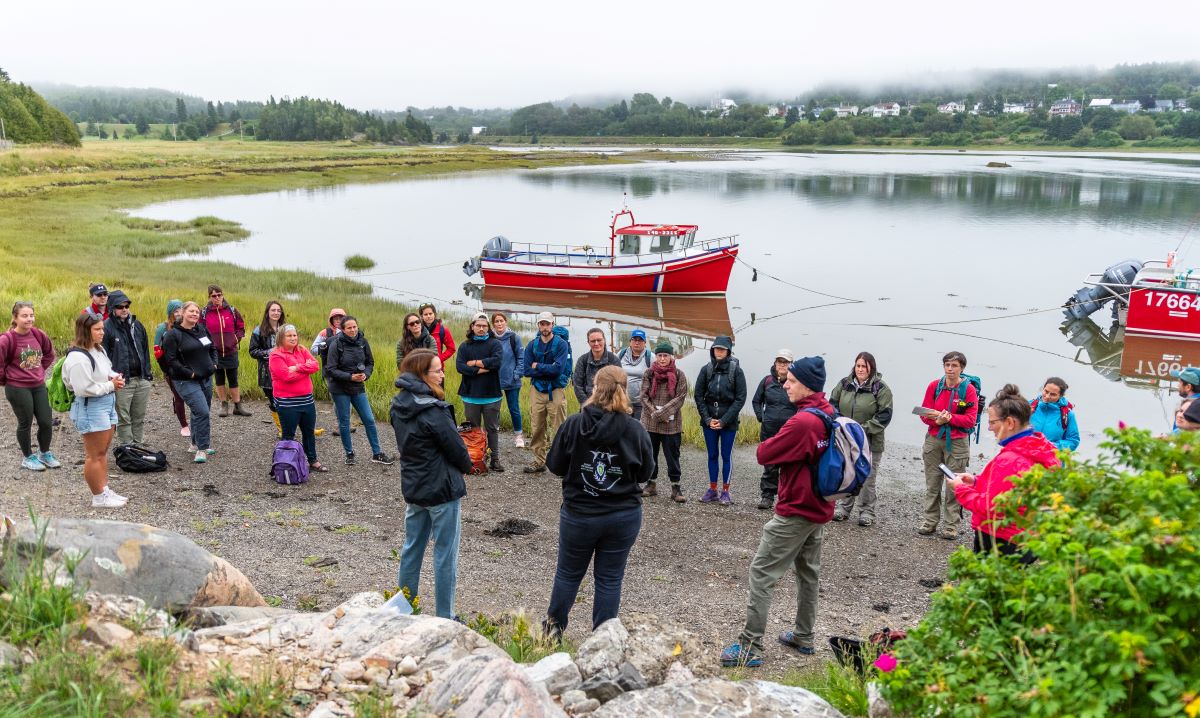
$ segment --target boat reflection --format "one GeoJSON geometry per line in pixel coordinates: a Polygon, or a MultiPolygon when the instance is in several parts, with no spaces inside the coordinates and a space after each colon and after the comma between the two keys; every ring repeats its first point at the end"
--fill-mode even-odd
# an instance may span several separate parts
{"type": "Polygon", "coordinates": [[[725,296],[610,295],[481,286],[467,283],[464,288],[468,295],[480,301],[484,312],[501,311],[532,326],[539,312],[550,311],[559,317],[609,325],[608,335],[614,350],[627,345],[632,331],[639,328],[646,331],[651,349],[658,338],[665,338],[672,342],[677,357],[683,357],[700,347],[705,347],[712,338],[720,334],[734,335],[725,296]]]}
{"type": "Polygon", "coordinates": [[[1115,321],[1106,331],[1089,318],[1066,321],[1060,329],[1072,345],[1078,347],[1074,360],[1079,363],[1089,365],[1102,376],[1111,381],[1120,381],[1130,386],[1151,389],[1170,389],[1175,380],[1169,374],[1184,367],[1200,365],[1200,341],[1164,337],[1129,334],[1115,321]]]}

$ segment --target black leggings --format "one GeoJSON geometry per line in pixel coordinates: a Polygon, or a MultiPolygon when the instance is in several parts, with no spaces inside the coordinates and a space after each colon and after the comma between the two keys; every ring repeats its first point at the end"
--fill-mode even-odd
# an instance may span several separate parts
{"type": "Polygon", "coordinates": [[[973,550],[977,553],[983,553],[997,550],[1000,554],[1016,558],[1020,564],[1027,566],[1035,562],[1037,558],[1029,551],[1022,551],[1012,542],[992,536],[979,530],[975,530],[974,535],[973,550]]]}
{"type": "Polygon", "coordinates": [[[53,431],[53,415],[48,399],[48,392],[45,385],[33,388],[24,388],[5,385],[5,395],[17,419],[17,441],[24,457],[32,456],[31,433],[32,424],[35,416],[38,424],[38,443],[40,452],[49,452],[53,431]]]}

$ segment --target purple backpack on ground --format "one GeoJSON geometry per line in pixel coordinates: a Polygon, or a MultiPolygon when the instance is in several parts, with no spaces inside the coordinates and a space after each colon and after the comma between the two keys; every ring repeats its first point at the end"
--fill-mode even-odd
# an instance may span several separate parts
{"type": "Polygon", "coordinates": [[[308,479],[310,471],[308,461],[301,444],[292,440],[280,440],[274,450],[270,475],[278,484],[293,485],[305,483],[308,479]]]}

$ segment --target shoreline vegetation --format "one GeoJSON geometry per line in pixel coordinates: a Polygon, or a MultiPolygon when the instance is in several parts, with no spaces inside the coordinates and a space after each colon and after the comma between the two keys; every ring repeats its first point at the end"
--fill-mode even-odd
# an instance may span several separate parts
{"type": "MultiPolygon", "coordinates": [[[[87,301],[86,286],[99,280],[130,295],[134,313],[150,331],[164,319],[166,302],[173,298],[200,300],[208,282],[219,283],[246,320],[247,332],[258,323],[267,300],[278,299],[307,344],[325,325],[330,306],[352,306],[373,346],[378,364],[366,387],[375,415],[386,424],[396,371],[390,360],[401,317],[420,302],[411,295],[396,293],[396,299],[375,295],[369,282],[348,277],[326,277],[300,270],[258,270],[207,259],[204,254],[212,244],[246,238],[248,232],[236,223],[213,217],[199,217],[183,223],[130,216],[130,210],[148,204],[186,198],[326,187],[348,183],[383,182],[458,172],[523,169],[663,159],[661,152],[628,152],[618,157],[574,151],[517,153],[470,146],[448,148],[363,146],[348,142],[139,142],[85,143],[80,147],[22,146],[0,155],[0,261],[10,268],[5,295],[35,302],[38,325],[51,336],[60,352],[66,348],[74,318],[87,301]],[[163,261],[186,253],[189,258],[163,261]]],[[[243,341],[239,373],[245,395],[258,398],[257,368],[243,341]]],[[[456,338],[466,334],[466,313],[456,306],[438,306],[456,338]]],[[[685,433],[691,444],[704,444],[694,407],[685,421],[685,433]]],[[[757,440],[757,422],[743,420],[739,442],[757,440]]],[[[451,362],[446,373],[447,394],[456,398],[459,378],[451,362]]],[[[314,381],[319,399],[329,398],[319,375],[314,381]]],[[[502,428],[511,428],[505,412],[502,428]]],[[[528,395],[521,402],[528,411],[528,395]]]]}

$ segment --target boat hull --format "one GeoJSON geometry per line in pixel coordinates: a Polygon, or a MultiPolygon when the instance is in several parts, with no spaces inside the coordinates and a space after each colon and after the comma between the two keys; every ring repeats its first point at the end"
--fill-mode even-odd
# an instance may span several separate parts
{"type": "Polygon", "coordinates": [[[1200,293],[1164,285],[1160,287],[1135,287],[1130,295],[1126,323],[1126,333],[1136,334],[1195,339],[1200,339],[1200,293]]]}
{"type": "Polygon", "coordinates": [[[507,260],[484,259],[480,265],[485,286],[612,294],[722,294],[726,292],[729,278],[739,248],[733,246],[696,256],[671,261],[627,266],[551,266],[507,260]]]}

